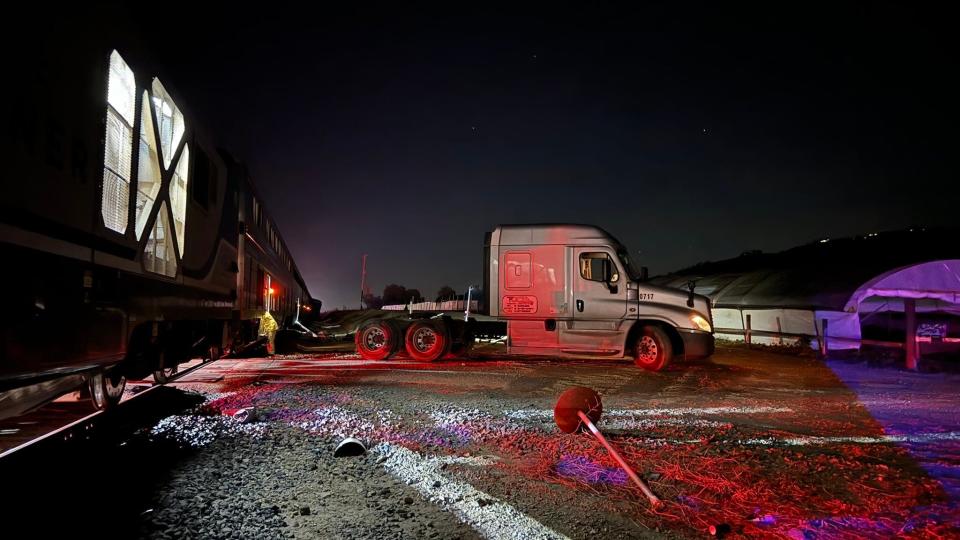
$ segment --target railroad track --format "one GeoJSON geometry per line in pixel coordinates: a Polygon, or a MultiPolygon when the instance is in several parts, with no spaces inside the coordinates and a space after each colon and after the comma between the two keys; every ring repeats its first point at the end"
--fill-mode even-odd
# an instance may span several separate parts
{"type": "MultiPolygon", "coordinates": [[[[99,538],[130,538],[151,536],[150,532],[141,531],[143,514],[152,510],[155,486],[161,483],[177,461],[187,456],[190,450],[168,441],[155,440],[142,432],[164,417],[183,412],[202,403],[202,397],[182,391],[167,384],[154,384],[122,401],[110,410],[93,412],[8,449],[0,455],[0,474],[4,488],[0,492],[0,524],[17,523],[28,536],[59,537],[88,536],[87,531],[99,538]]],[[[174,382],[213,363],[209,361],[188,367],[169,382],[174,382]]]]}
{"type": "MultiPolygon", "coordinates": [[[[88,439],[101,430],[100,426],[106,422],[112,426],[118,424],[129,425],[135,422],[137,412],[155,405],[155,401],[163,399],[164,387],[196,371],[212,364],[218,360],[207,360],[199,363],[177,374],[166,384],[154,383],[149,387],[130,396],[108,410],[98,410],[53,429],[0,452],[0,467],[7,467],[10,461],[20,461],[18,457],[31,452],[51,448],[57,444],[80,439],[88,439]]],[[[41,408],[41,410],[56,405],[52,403],[41,408]]],[[[49,417],[56,417],[56,410],[49,417]]]]}

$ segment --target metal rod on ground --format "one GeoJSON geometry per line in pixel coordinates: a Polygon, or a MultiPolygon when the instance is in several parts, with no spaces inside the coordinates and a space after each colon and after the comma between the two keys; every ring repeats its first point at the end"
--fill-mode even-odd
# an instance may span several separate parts
{"type": "Polygon", "coordinates": [[[780,316],[776,317],[777,329],[777,343],[782,346],[783,344],[782,326],[780,316]]]}
{"type": "Polygon", "coordinates": [[[626,472],[630,479],[638,486],[648,499],[653,506],[661,505],[661,501],[639,477],[601,433],[586,414],[582,411],[577,411],[579,418],[588,428],[591,432],[603,445],[614,458],[622,469],[626,472]]]}

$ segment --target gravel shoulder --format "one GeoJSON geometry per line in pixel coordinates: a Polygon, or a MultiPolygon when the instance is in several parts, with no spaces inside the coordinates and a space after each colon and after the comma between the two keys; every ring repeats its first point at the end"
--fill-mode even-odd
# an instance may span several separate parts
{"type": "MultiPolygon", "coordinates": [[[[938,452],[960,427],[945,410],[960,406],[956,397],[941,389],[938,411],[920,432],[905,432],[896,440],[861,401],[862,388],[848,384],[830,366],[816,360],[724,347],[712,360],[675,366],[656,375],[615,363],[516,361],[451,361],[427,365],[404,362],[369,364],[347,354],[302,355],[217,363],[176,386],[205,396],[206,404],[155,425],[148,438],[190,449],[170,470],[169,477],[154,486],[149,510],[141,518],[142,537],[255,538],[691,538],[704,536],[711,525],[729,527],[731,536],[845,537],[930,536],[960,534],[958,506],[932,472],[928,462],[949,463],[949,455],[918,458],[915,449],[934,436],[938,452]],[[605,413],[599,425],[666,504],[652,510],[598,443],[587,435],[563,435],[552,423],[552,408],[557,395],[572,385],[587,385],[602,393],[605,413]],[[363,456],[334,458],[333,447],[345,436],[359,437],[370,450],[363,456]],[[255,411],[255,421],[243,424],[230,416],[245,407],[255,411]]],[[[884,393],[888,408],[894,406],[899,394],[884,393]]]]}

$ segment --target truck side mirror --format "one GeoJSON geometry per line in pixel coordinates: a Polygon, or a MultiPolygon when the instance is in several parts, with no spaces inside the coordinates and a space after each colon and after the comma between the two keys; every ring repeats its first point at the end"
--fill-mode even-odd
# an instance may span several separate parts
{"type": "Polygon", "coordinates": [[[607,287],[611,294],[616,294],[618,291],[618,285],[613,284],[614,278],[614,272],[615,270],[612,261],[608,258],[600,259],[602,267],[603,282],[607,287]]]}
{"type": "Polygon", "coordinates": [[[687,283],[688,291],[690,292],[688,293],[687,306],[690,307],[694,307],[695,303],[695,293],[696,281],[692,280],[687,283]]]}
{"type": "Polygon", "coordinates": [[[640,270],[640,281],[644,282],[648,281],[649,277],[649,271],[648,267],[644,266],[642,266],[640,270]]]}

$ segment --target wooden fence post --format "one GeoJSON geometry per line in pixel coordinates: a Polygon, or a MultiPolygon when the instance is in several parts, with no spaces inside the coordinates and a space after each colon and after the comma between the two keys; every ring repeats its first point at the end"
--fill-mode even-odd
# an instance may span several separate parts
{"type": "Polygon", "coordinates": [[[828,352],[827,336],[828,324],[828,320],[825,318],[821,320],[820,352],[821,357],[826,359],[828,352]]]}
{"type": "Polygon", "coordinates": [[[744,335],[746,345],[750,345],[752,341],[751,330],[751,314],[746,314],[745,330],[744,335]]]}
{"type": "Polygon", "coordinates": [[[905,341],[906,365],[907,369],[916,371],[918,367],[918,345],[916,337],[916,300],[912,298],[908,298],[904,300],[906,333],[905,341]]]}

